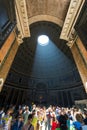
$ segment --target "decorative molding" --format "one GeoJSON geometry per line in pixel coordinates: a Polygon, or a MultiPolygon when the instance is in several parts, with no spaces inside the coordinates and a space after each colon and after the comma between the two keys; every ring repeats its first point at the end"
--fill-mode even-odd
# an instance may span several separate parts
{"type": "Polygon", "coordinates": [[[74,43],[73,41],[69,42],[66,43],[69,48],[73,48],[72,47],[74,43]]]}
{"type": "Polygon", "coordinates": [[[18,36],[18,40],[19,44],[23,42],[23,40],[21,40],[25,37],[29,37],[30,35],[29,25],[28,20],[27,12],[26,5],[26,1],[24,0],[15,0],[15,7],[16,15],[17,23],[17,27],[19,32],[18,36]]]}
{"type": "MultiPolygon", "coordinates": [[[[8,82],[10,81],[6,81],[4,85],[6,87],[11,87],[16,89],[27,90],[34,90],[35,92],[35,88],[23,85],[20,86],[19,84],[8,82]]],[[[70,89],[70,91],[75,89],[75,90],[79,88],[79,89],[83,87],[82,85],[78,83],[76,86],[69,87],[63,88],[61,88],[61,89],[57,87],[57,88],[52,87],[54,88],[49,88],[48,91],[53,91],[51,90],[60,91],[69,91],[70,89]]]]}
{"type": "Polygon", "coordinates": [[[73,29],[71,33],[70,34],[67,44],[68,47],[71,48],[75,42],[78,37],[78,36],[75,30],[73,29]]]}
{"type": "Polygon", "coordinates": [[[17,37],[18,45],[22,44],[23,42],[22,38],[23,40],[23,38],[21,34],[20,33],[17,37]]]}
{"type": "Polygon", "coordinates": [[[37,16],[30,17],[29,20],[29,25],[31,25],[33,23],[40,21],[45,21],[52,22],[56,24],[61,27],[63,26],[63,21],[60,19],[56,17],[48,15],[35,15],[37,16]]]}
{"type": "Polygon", "coordinates": [[[66,17],[62,30],[60,37],[60,39],[64,39],[64,40],[68,41],[73,29],[74,29],[74,26],[80,13],[80,12],[85,1],[86,0],[71,0],[67,15],[66,16],[66,17]]]}

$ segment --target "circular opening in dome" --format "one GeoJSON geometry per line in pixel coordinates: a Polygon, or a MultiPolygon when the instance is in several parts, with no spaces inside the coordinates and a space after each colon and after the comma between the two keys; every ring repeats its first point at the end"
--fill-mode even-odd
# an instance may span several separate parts
{"type": "Polygon", "coordinates": [[[46,35],[40,35],[38,38],[38,43],[42,46],[46,46],[49,42],[49,37],[46,35]]]}

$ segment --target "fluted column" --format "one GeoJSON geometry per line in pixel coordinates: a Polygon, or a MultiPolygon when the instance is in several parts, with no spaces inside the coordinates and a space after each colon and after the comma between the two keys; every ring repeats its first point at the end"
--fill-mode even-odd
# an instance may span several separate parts
{"type": "Polygon", "coordinates": [[[69,96],[68,95],[68,91],[66,91],[66,94],[68,107],[70,107],[69,96]]]}
{"type": "Polygon", "coordinates": [[[24,98],[26,95],[26,93],[23,89],[22,101],[21,103],[24,104],[24,98]]]}
{"type": "Polygon", "coordinates": [[[8,102],[9,96],[11,93],[12,95],[11,91],[13,91],[11,89],[7,89],[6,100],[5,98],[5,103],[10,103],[8,102]]]}
{"type": "Polygon", "coordinates": [[[18,106],[18,103],[19,105],[21,98],[20,100],[21,97],[21,93],[22,95],[21,90],[16,90],[18,94],[17,99],[15,104],[18,106]]]}
{"type": "Polygon", "coordinates": [[[64,106],[64,100],[63,93],[65,92],[61,91],[60,90],[61,96],[61,100],[63,108],[64,106]]]}
{"type": "Polygon", "coordinates": [[[13,89],[12,93],[11,94],[12,96],[10,100],[10,104],[13,104],[16,96],[16,89],[13,89]]]}

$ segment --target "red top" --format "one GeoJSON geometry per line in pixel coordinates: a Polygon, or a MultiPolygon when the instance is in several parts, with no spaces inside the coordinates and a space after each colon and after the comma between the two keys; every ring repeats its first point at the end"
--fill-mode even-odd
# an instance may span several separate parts
{"type": "Polygon", "coordinates": [[[53,120],[51,130],[57,130],[55,129],[60,127],[59,122],[58,124],[55,120],[54,122],[53,120]]]}

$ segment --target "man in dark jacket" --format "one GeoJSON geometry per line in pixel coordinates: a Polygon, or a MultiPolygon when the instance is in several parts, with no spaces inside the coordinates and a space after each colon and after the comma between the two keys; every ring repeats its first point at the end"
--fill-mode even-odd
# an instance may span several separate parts
{"type": "Polygon", "coordinates": [[[67,121],[66,116],[61,114],[59,117],[59,119],[58,119],[60,123],[60,129],[63,130],[67,130],[67,121]]]}

